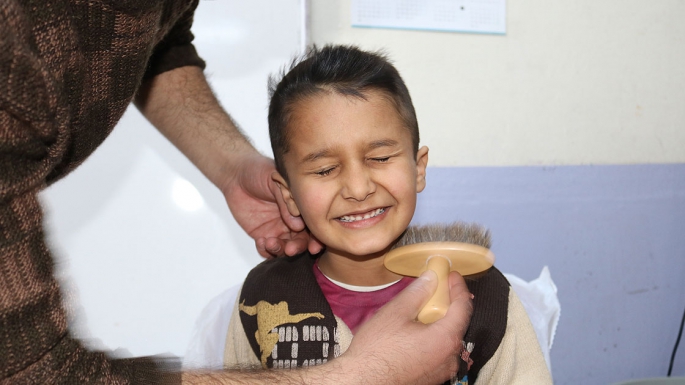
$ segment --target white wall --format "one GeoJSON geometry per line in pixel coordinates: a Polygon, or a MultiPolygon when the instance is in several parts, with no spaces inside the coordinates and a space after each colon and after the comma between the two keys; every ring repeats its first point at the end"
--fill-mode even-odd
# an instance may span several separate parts
{"type": "Polygon", "coordinates": [[[333,43],[356,44],[368,49],[386,49],[407,83],[417,110],[423,143],[431,148],[430,166],[560,165],[666,163],[685,162],[685,33],[685,3],[677,0],[650,1],[646,0],[567,1],[519,0],[507,2],[507,36],[359,28],[350,28],[350,0],[311,0],[311,41],[317,44],[333,43]]]}
{"type": "MultiPolygon", "coordinates": [[[[66,284],[67,302],[74,310],[77,335],[99,339],[91,344],[112,349],[125,348],[134,356],[168,352],[183,356],[196,318],[203,307],[213,297],[230,286],[239,284],[252,266],[261,261],[251,240],[234,221],[220,192],[134,109],[130,108],[111,136],[79,169],[44,192],[42,198],[47,208],[47,232],[66,284]]],[[[278,1],[201,1],[195,19],[196,47],[208,64],[206,72],[221,102],[255,142],[256,148],[270,154],[267,127],[267,75],[276,71],[301,48],[304,15],[300,0],[278,1]]]]}
{"type": "MultiPolygon", "coordinates": [[[[547,264],[557,286],[562,309],[558,332],[550,354],[555,384],[608,384],[623,380],[665,375],[682,313],[683,236],[683,190],[685,150],[685,2],[674,0],[581,0],[573,1],[507,0],[507,32],[505,36],[350,27],[350,0],[311,0],[311,40],[318,45],[329,43],[357,44],[366,49],[386,49],[406,81],[417,109],[422,141],[431,148],[429,165],[446,167],[429,169],[427,189],[420,196],[415,220],[422,222],[465,220],[481,223],[492,230],[497,264],[501,270],[530,280],[547,264]],[[583,166],[614,163],[620,166],[583,166]]],[[[674,375],[683,375],[682,344],[674,366],[674,375]]]]}

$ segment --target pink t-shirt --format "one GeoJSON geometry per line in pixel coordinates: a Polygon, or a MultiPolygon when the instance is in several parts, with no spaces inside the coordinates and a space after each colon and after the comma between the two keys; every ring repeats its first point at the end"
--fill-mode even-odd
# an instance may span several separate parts
{"type": "Polygon", "coordinates": [[[319,270],[317,262],[313,267],[314,274],[319,285],[332,310],[333,314],[342,319],[353,333],[380,308],[411,283],[415,278],[405,277],[390,286],[374,291],[355,291],[344,288],[334,283],[319,270]]]}

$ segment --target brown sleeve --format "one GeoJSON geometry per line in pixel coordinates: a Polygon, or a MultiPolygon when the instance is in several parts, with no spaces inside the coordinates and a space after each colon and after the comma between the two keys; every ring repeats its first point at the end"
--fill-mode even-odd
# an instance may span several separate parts
{"type": "MultiPolygon", "coordinates": [[[[159,74],[179,67],[188,66],[197,66],[205,69],[205,63],[199,56],[192,42],[194,37],[191,31],[191,27],[193,22],[193,16],[199,0],[194,0],[187,10],[181,15],[169,31],[155,48],[149,61],[147,70],[144,76],[144,80],[149,79],[159,74]]],[[[167,11],[166,16],[174,12],[167,11]]]]}
{"type": "Polygon", "coordinates": [[[46,175],[52,170],[63,154],[66,140],[69,110],[59,97],[55,81],[50,77],[32,49],[31,24],[16,0],[0,1],[0,384],[95,384],[180,383],[178,360],[149,358],[129,359],[113,359],[105,353],[89,351],[69,333],[59,282],[54,278],[55,262],[46,244],[43,226],[43,212],[37,195],[45,185],[46,175]]]}

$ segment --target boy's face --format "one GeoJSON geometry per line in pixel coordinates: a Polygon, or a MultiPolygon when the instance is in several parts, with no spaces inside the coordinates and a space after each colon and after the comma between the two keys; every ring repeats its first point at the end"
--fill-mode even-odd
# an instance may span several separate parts
{"type": "Polygon", "coordinates": [[[385,252],[407,227],[414,213],[417,193],[424,189],[428,149],[424,147],[414,154],[411,136],[391,102],[376,91],[367,91],[364,99],[331,93],[317,95],[301,101],[295,106],[289,126],[289,152],[284,155],[283,163],[289,179],[288,183],[279,175],[275,175],[291,215],[301,215],[313,235],[326,245],[326,252],[347,256],[361,256],[385,252]]]}

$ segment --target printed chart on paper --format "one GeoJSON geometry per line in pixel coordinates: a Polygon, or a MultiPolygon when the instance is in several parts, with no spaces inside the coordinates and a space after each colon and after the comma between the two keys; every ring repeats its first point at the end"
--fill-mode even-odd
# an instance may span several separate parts
{"type": "Polygon", "coordinates": [[[501,34],[506,34],[506,5],[505,0],[352,0],[351,7],[351,24],[355,27],[388,28],[463,32],[501,34]]]}

